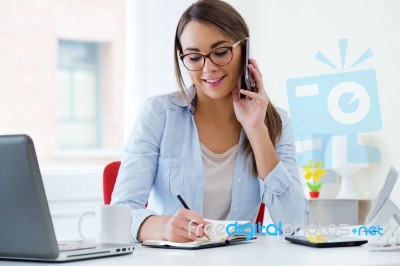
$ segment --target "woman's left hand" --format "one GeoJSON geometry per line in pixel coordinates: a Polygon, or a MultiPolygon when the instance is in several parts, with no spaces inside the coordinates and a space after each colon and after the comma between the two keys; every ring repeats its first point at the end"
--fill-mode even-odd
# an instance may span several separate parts
{"type": "Polygon", "coordinates": [[[249,59],[249,69],[253,78],[251,86],[255,86],[256,90],[253,92],[244,89],[239,90],[238,86],[235,87],[232,92],[233,100],[233,104],[236,117],[241,124],[245,130],[248,129],[253,129],[257,128],[261,126],[265,126],[264,120],[266,115],[266,111],[269,103],[269,100],[265,92],[262,80],[262,76],[258,66],[254,59],[249,59]],[[240,99],[240,93],[246,95],[247,97],[240,99]]]}

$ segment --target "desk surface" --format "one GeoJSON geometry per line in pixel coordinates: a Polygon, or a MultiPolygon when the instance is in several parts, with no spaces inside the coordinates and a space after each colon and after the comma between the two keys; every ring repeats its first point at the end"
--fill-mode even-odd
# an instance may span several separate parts
{"type": "MultiPolygon", "coordinates": [[[[400,251],[372,252],[363,246],[355,247],[327,248],[318,249],[294,244],[288,242],[281,237],[262,236],[248,243],[201,250],[181,250],[157,249],[136,245],[134,254],[68,263],[64,265],[107,266],[136,266],[155,265],[172,266],[183,265],[198,266],[223,265],[249,265],[253,266],[258,265],[294,265],[298,266],[305,265],[309,266],[352,265],[400,265],[400,251]]],[[[27,265],[31,266],[44,265],[50,265],[47,263],[43,263],[0,260],[0,265],[3,266],[27,265]]]]}

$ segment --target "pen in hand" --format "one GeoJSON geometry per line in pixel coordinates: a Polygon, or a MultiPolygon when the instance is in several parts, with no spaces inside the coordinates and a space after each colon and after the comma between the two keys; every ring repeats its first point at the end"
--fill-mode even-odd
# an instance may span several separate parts
{"type": "MultiPolygon", "coordinates": [[[[181,196],[180,195],[176,190],[175,188],[172,188],[172,192],[176,195],[178,199],[181,203],[185,209],[190,210],[188,206],[181,196]]],[[[205,238],[209,239],[209,237],[205,232],[204,236],[205,238]]],[[[197,237],[199,237],[198,235],[197,237]]]]}
{"type": "Polygon", "coordinates": [[[175,188],[172,188],[172,192],[176,195],[179,201],[180,201],[184,208],[190,210],[189,208],[183,199],[178,193],[175,188]]]}

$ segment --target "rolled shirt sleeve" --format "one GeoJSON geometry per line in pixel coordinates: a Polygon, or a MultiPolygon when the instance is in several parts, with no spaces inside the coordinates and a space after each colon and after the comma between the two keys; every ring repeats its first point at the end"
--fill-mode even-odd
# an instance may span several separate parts
{"type": "Polygon", "coordinates": [[[160,149],[159,146],[163,134],[164,122],[162,118],[162,112],[157,109],[157,103],[153,100],[156,98],[150,98],[142,108],[134,125],[131,135],[126,144],[123,153],[121,165],[113,192],[111,204],[121,204],[130,205],[132,210],[131,213],[132,219],[131,236],[133,241],[137,241],[137,235],[142,222],[148,217],[152,215],[156,215],[156,212],[146,208],[146,203],[148,199],[157,170],[160,149]]]}

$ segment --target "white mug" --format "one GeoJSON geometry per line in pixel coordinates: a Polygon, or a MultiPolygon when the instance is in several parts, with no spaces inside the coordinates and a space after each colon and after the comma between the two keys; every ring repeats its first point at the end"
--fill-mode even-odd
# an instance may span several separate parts
{"type": "Polygon", "coordinates": [[[131,229],[131,211],[130,206],[126,205],[97,205],[95,211],[89,211],[82,214],[79,219],[78,226],[78,231],[80,236],[83,240],[88,242],[107,243],[114,243],[129,244],[131,241],[130,233],[131,229]],[[82,222],[84,218],[90,216],[95,217],[96,223],[96,237],[86,237],[82,231],[82,222]]]}

